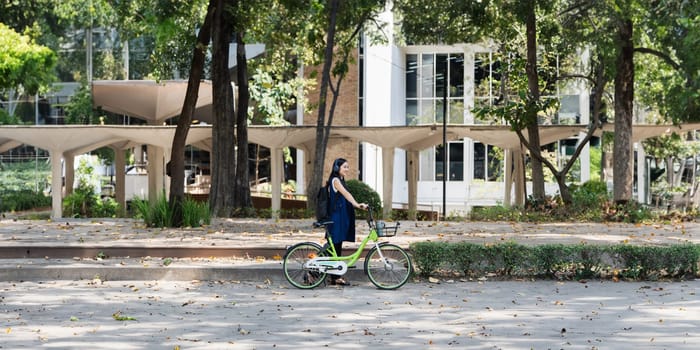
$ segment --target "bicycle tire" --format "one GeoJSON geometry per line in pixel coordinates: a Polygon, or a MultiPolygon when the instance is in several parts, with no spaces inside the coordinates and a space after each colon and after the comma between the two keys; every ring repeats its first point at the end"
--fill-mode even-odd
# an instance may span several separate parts
{"type": "Polygon", "coordinates": [[[290,247],[287,251],[283,260],[283,269],[285,278],[295,287],[302,289],[311,289],[316,287],[325,281],[327,274],[323,272],[313,271],[303,268],[305,262],[318,255],[321,250],[321,245],[311,242],[303,242],[290,247]]]}
{"type": "Polygon", "coordinates": [[[388,290],[396,289],[404,285],[408,280],[412,272],[412,266],[410,257],[404,249],[394,244],[382,244],[373,248],[366,254],[364,266],[369,279],[377,288],[388,290]],[[386,264],[379,253],[379,249],[386,260],[386,264]]]}

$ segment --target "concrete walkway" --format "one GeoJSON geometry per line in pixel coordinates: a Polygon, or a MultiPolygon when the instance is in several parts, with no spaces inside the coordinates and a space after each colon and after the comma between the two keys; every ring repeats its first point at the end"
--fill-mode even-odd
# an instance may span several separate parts
{"type": "Polygon", "coordinates": [[[700,341],[700,302],[697,297],[700,282],[655,283],[567,282],[541,281],[410,283],[395,291],[380,291],[365,282],[342,288],[328,287],[302,291],[279,283],[212,281],[208,282],[138,281],[107,282],[86,280],[13,283],[0,282],[0,305],[2,320],[0,331],[0,349],[340,349],[365,349],[375,347],[386,349],[603,349],[629,350],[650,349],[696,350],[700,341]]]}
{"type": "MultiPolygon", "coordinates": [[[[664,282],[626,282],[488,281],[441,280],[439,284],[415,280],[394,291],[377,291],[360,270],[351,270],[351,287],[323,286],[313,290],[293,289],[282,277],[280,259],[250,256],[219,258],[175,258],[152,256],[100,258],[95,256],[68,258],[0,259],[0,349],[362,349],[377,346],[390,349],[694,349],[700,344],[700,301],[697,297],[700,281],[664,282]]],[[[150,229],[133,220],[6,221],[0,221],[0,247],[27,251],[39,246],[107,249],[111,247],[176,247],[196,249],[203,247],[263,247],[280,249],[300,241],[321,241],[324,232],[311,230],[311,220],[220,220],[203,229],[150,229]]],[[[405,246],[420,240],[490,242],[516,241],[524,244],[557,243],[607,243],[650,244],[700,243],[700,225],[693,223],[659,225],[585,224],[460,223],[404,222],[393,242],[405,246]]],[[[359,224],[358,233],[366,229],[365,224],[359,224]]]]}
{"type": "MultiPolygon", "coordinates": [[[[182,281],[216,279],[254,281],[281,279],[281,259],[286,248],[298,242],[309,241],[323,243],[324,231],[312,229],[312,220],[229,219],[215,220],[209,227],[188,229],[147,228],[139,221],[128,219],[102,219],[98,220],[68,219],[57,221],[29,221],[6,219],[0,222],[0,281],[27,281],[91,279],[96,276],[103,280],[178,280],[182,281]]],[[[398,236],[383,239],[405,247],[417,241],[466,241],[480,243],[491,243],[513,241],[524,244],[565,243],[614,244],[618,243],[660,245],[684,243],[700,243],[700,223],[689,223],[642,225],[620,224],[558,223],[543,224],[470,222],[409,222],[401,222],[398,236]]],[[[358,240],[364,237],[367,227],[366,222],[358,221],[358,240]]],[[[364,279],[362,268],[348,272],[364,279]]],[[[345,244],[348,252],[358,244],[345,244]]]]}

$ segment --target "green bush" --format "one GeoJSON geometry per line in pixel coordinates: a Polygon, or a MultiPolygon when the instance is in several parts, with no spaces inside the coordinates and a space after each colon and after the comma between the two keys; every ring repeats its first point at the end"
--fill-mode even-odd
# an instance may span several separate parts
{"type": "Polygon", "coordinates": [[[85,159],[81,159],[79,166],[76,172],[78,183],[72,192],[63,199],[63,211],[65,216],[70,217],[81,217],[85,218],[92,217],[115,217],[118,210],[118,204],[111,198],[101,199],[99,194],[96,193],[96,187],[95,183],[99,182],[93,168],[85,159]]]}
{"type": "Polygon", "coordinates": [[[41,192],[37,192],[28,189],[12,190],[4,189],[0,191],[0,212],[22,211],[42,207],[46,207],[51,205],[51,198],[45,195],[41,192]]]}
{"type": "Polygon", "coordinates": [[[211,216],[208,203],[204,202],[200,202],[190,199],[186,198],[182,204],[183,222],[183,226],[188,227],[198,227],[210,224],[211,216]]]}
{"type": "MultiPolygon", "coordinates": [[[[136,198],[132,200],[131,205],[134,218],[143,220],[146,225],[150,227],[174,227],[173,211],[165,195],[162,194],[152,203],[144,199],[136,198]]],[[[182,204],[182,225],[185,227],[198,227],[210,224],[211,220],[211,213],[207,202],[199,202],[190,198],[185,198],[182,204]]]]}
{"type": "MultiPolygon", "coordinates": [[[[377,192],[376,192],[366,184],[355,179],[346,181],[347,188],[358,203],[368,203],[373,209],[373,214],[375,218],[381,218],[382,209],[380,197],[377,192]]],[[[365,211],[356,211],[358,218],[362,218],[366,217],[365,211]]]]}
{"type": "Polygon", "coordinates": [[[654,280],[664,278],[694,278],[697,274],[697,265],[700,258],[700,249],[695,245],[690,244],[667,246],[600,245],[580,244],[575,245],[549,244],[534,246],[527,246],[511,242],[495,244],[479,244],[467,242],[450,243],[446,242],[416,242],[409,245],[418,274],[424,277],[437,274],[459,274],[470,277],[489,276],[514,277],[541,277],[561,279],[620,278],[627,280],[654,280]]]}

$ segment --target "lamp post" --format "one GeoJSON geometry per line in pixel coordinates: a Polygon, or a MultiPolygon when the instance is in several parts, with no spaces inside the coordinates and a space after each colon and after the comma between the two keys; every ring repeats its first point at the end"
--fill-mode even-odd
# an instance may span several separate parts
{"type": "Polygon", "coordinates": [[[446,136],[447,114],[447,92],[448,88],[447,79],[447,73],[443,77],[443,112],[443,128],[442,132],[443,140],[443,167],[442,190],[443,194],[442,211],[442,218],[444,219],[446,216],[446,183],[448,174],[447,159],[447,143],[446,136]]]}

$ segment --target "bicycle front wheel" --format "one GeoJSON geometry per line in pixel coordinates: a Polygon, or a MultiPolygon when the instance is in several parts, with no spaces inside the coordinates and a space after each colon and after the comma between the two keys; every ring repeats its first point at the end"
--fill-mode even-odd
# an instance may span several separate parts
{"type": "Polygon", "coordinates": [[[365,270],[369,279],[377,288],[390,290],[398,288],[404,285],[408,280],[412,271],[412,267],[410,258],[407,252],[399,246],[392,244],[382,244],[372,248],[368,253],[365,259],[365,270]]]}
{"type": "Polygon", "coordinates": [[[294,286],[301,289],[312,289],[323,283],[327,275],[325,272],[314,271],[304,268],[304,264],[309,260],[318,256],[321,249],[321,245],[311,242],[305,242],[296,244],[288,249],[283,260],[284,277],[294,286]]]}

